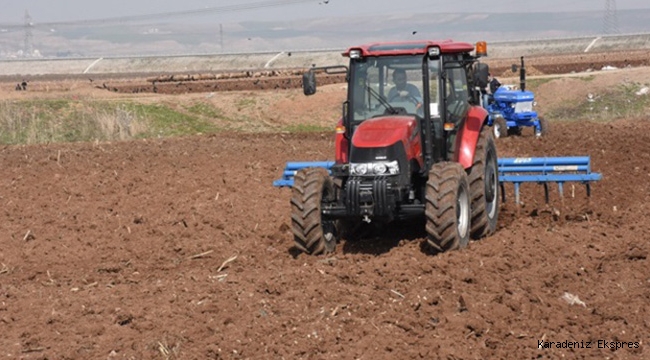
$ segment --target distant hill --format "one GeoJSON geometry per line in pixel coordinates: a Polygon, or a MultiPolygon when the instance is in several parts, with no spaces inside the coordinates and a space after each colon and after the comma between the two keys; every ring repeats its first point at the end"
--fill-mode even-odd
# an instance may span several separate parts
{"type": "MultiPolygon", "coordinates": [[[[452,38],[472,42],[479,40],[499,41],[547,39],[600,35],[605,32],[602,11],[559,13],[498,13],[397,14],[389,16],[373,17],[315,18],[290,22],[250,22],[215,24],[189,24],[176,22],[137,24],[109,24],[66,26],[54,28],[33,27],[30,38],[20,26],[0,27],[0,58],[35,57],[59,58],[72,57],[132,56],[153,55],[225,53],[268,51],[344,48],[353,44],[375,41],[391,40],[452,38]],[[31,51],[25,55],[26,45],[31,51]]],[[[650,10],[622,10],[617,12],[618,26],[614,29],[616,33],[626,34],[649,32],[650,10]]]]}

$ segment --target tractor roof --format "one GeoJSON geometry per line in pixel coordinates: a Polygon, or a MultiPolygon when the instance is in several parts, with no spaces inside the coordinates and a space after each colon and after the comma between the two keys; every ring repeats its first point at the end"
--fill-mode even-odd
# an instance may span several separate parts
{"type": "Polygon", "coordinates": [[[474,45],[464,42],[457,42],[450,39],[445,40],[414,41],[400,42],[392,42],[374,43],[351,47],[346,50],[342,55],[348,58],[351,50],[361,50],[361,57],[374,56],[399,55],[410,55],[427,54],[429,48],[433,46],[439,47],[441,53],[459,53],[470,52],[474,50],[474,45]]]}

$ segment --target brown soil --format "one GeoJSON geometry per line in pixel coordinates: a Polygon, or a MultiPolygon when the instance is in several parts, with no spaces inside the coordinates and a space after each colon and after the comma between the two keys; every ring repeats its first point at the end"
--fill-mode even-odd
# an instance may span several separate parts
{"type": "MultiPolygon", "coordinates": [[[[296,252],[290,232],[289,189],[271,187],[288,160],[331,160],[334,151],[331,134],[226,134],[121,142],[0,147],[0,301],[1,357],[9,359],[431,359],[650,358],[647,342],[650,329],[649,222],[645,216],[650,209],[650,117],[609,122],[551,122],[552,134],[537,141],[530,133],[498,140],[499,156],[590,155],[593,169],[603,174],[603,180],[593,184],[591,199],[580,184],[565,184],[566,198],[560,199],[553,185],[550,204],[545,204],[542,186],[522,186],[522,207],[513,205],[512,187],[507,187],[508,201],[502,205],[497,234],[457,251],[432,256],[422,249],[425,234],[420,223],[394,223],[380,235],[371,233],[355,241],[342,241],[333,255],[313,257],[296,252]],[[554,342],[552,349],[538,349],[538,341],[554,342]],[[577,296],[582,303],[568,304],[566,294],[577,296]],[[555,348],[563,341],[574,342],[573,348],[555,348]],[[626,348],[612,350],[613,341],[626,348]]],[[[567,83],[562,78],[540,86],[539,97],[550,102],[597,91],[629,78],[650,83],[650,68],[598,75],[597,81],[567,83]]],[[[1,93],[8,100],[29,97],[125,97],[89,86],[85,83],[47,83],[47,90],[1,93]]],[[[318,117],[314,98],[288,97],[282,92],[257,92],[273,111],[292,110],[293,123],[318,117]]],[[[132,94],[134,101],[197,101],[197,95],[132,94]]],[[[345,90],[333,84],[317,102],[329,108],[338,106],[345,90]]],[[[234,92],[202,100],[227,102],[250,93],[234,92]]]]}

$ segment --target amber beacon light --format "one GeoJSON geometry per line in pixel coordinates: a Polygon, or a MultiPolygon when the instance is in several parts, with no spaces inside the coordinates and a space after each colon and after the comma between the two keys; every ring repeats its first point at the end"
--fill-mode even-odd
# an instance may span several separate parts
{"type": "Polygon", "coordinates": [[[487,43],[484,41],[480,41],[476,43],[476,56],[478,57],[487,56],[487,43]]]}

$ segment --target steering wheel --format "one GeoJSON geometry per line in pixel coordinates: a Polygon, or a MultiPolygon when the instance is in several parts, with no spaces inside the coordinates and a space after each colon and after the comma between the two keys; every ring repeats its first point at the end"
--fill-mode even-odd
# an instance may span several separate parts
{"type": "Polygon", "coordinates": [[[412,102],[417,106],[419,103],[419,101],[414,96],[409,93],[408,94],[407,96],[403,97],[397,91],[397,93],[390,97],[388,100],[389,103],[394,101],[395,99],[400,98],[404,98],[412,102]]]}
{"type": "Polygon", "coordinates": [[[410,93],[409,92],[407,96],[402,97],[399,93],[399,92],[390,97],[389,101],[387,102],[392,103],[395,99],[400,98],[402,98],[407,100],[415,105],[415,110],[418,115],[423,116],[424,114],[423,104],[414,96],[410,93]]]}

